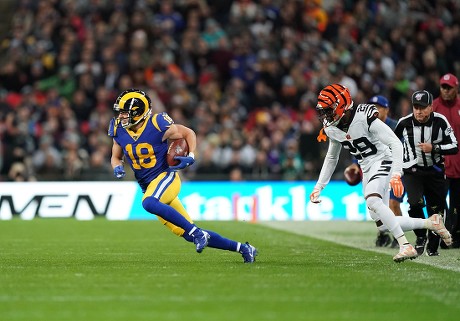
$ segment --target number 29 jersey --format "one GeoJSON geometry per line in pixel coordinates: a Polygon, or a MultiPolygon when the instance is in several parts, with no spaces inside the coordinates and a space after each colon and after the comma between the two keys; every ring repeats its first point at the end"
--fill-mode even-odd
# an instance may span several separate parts
{"type": "Polygon", "coordinates": [[[136,132],[120,127],[119,122],[116,118],[112,119],[109,126],[108,135],[111,137],[122,147],[125,159],[131,167],[142,190],[145,191],[150,182],[154,179],[161,173],[167,170],[169,167],[166,160],[168,145],[167,140],[162,141],[164,133],[174,122],[168,114],[163,112],[163,113],[154,114],[146,118],[142,126],[136,132]]]}
{"type": "MultiPolygon", "coordinates": [[[[401,144],[391,129],[378,119],[378,111],[374,104],[359,104],[354,108],[351,122],[347,130],[343,130],[334,126],[325,127],[325,132],[330,139],[338,142],[352,154],[357,160],[364,173],[368,171],[372,164],[384,159],[389,160],[394,160],[394,156],[389,146],[393,144],[401,144]]],[[[392,169],[400,172],[400,166],[398,170],[398,164],[393,164],[397,167],[392,169]]],[[[401,162],[396,162],[402,165],[402,153],[400,154],[401,162]]],[[[402,148],[399,150],[402,152],[402,148]]]]}

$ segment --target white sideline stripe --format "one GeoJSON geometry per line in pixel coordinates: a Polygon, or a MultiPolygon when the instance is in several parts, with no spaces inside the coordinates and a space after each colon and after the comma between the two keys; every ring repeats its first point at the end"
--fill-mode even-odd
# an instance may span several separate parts
{"type": "MultiPolygon", "coordinates": [[[[264,225],[273,228],[319,239],[363,250],[387,254],[393,256],[398,252],[398,248],[394,249],[389,247],[380,248],[375,246],[375,241],[377,234],[377,230],[373,222],[341,221],[269,221],[265,222],[259,222],[260,225],[264,225]]],[[[439,248],[440,256],[436,257],[428,257],[425,253],[410,262],[429,265],[442,269],[460,272],[460,249],[452,249],[446,250],[439,248]]],[[[415,244],[415,236],[413,232],[405,232],[406,236],[412,244],[415,244]]]]}

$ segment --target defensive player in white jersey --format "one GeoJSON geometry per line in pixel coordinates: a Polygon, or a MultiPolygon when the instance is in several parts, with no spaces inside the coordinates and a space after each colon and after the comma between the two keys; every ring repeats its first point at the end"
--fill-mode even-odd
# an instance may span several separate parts
{"type": "Polygon", "coordinates": [[[336,168],[342,146],[347,149],[357,160],[363,172],[363,193],[371,216],[380,231],[390,231],[398,242],[401,250],[392,258],[396,262],[400,262],[418,257],[417,251],[408,241],[403,231],[425,228],[432,230],[441,236],[447,244],[452,242],[450,234],[445,227],[442,218],[436,214],[427,219],[416,219],[405,216],[396,217],[388,206],[390,185],[396,197],[400,197],[405,190],[401,181],[402,169],[402,144],[391,129],[378,118],[378,110],[374,104],[361,104],[354,106],[349,90],[340,84],[332,84],[323,88],[319,94],[316,108],[318,116],[323,125],[324,131],[329,138],[329,147],[317,182],[310,196],[311,203],[320,203],[319,194],[329,182],[336,168]]]}

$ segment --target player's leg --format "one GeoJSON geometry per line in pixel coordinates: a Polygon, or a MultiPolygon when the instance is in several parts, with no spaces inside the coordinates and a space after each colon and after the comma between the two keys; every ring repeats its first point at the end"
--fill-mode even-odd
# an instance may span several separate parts
{"type": "MultiPolygon", "coordinates": [[[[410,217],[415,218],[421,219],[425,219],[425,214],[423,210],[425,206],[424,193],[423,177],[421,173],[417,172],[407,172],[402,178],[407,195],[408,199],[409,207],[408,213],[410,217]]],[[[427,240],[427,229],[423,228],[415,228],[414,232],[416,236],[416,243],[415,247],[420,256],[424,253],[427,240]]]]}
{"type": "MultiPolygon", "coordinates": [[[[395,216],[400,217],[402,216],[402,213],[400,205],[403,201],[404,194],[400,197],[396,197],[391,189],[390,192],[389,206],[395,216]]],[[[394,237],[391,244],[391,248],[396,248],[398,247],[398,243],[396,239],[394,237]]]]}
{"type": "MultiPolygon", "coordinates": [[[[427,172],[426,175],[430,175],[424,181],[425,196],[427,207],[428,216],[432,216],[434,214],[440,214],[445,221],[447,215],[445,213],[447,209],[446,199],[447,195],[447,183],[442,172],[427,172]]],[[[440,244],[441,239],[439,235],[432,233],[428,233],[427,254],[430,256],[435,256],[439,255],[438,249],[440,244]]]]}
{"type": "Polygon", "coordinates": [[[453,238],[453,248],[460,248],[460,217],[459,219],[460,211],[460,197],[457,196],[460,195],[460,178],[449,178],[449,213],[451,225],[451,231],[453,238]]]}
{"type": "Polygon", "coordinates": [[[207,245],[210,236],[207,232],[200,229],[175,209],[168,204],[177,197],[180,190],[181,182],[177,172],[165,172],[161,174],[150,183],[145,192],[143,197],[142,204],[145,210],[160,217],[164,220],[169,222],[183,229],[188,236],[192,237],[198,253],[201,253],[207,245]]]}
{"type": "MultiPolygon", "coordinates": [[[[207,246],[213,248],[237,252],[242,254],[245,263],[251,263],[255,261],[255,257],[257,254],[256,248],[248,243],[244,243],[225,238],[213,231],[201,229],[210,236],[207,246]]],[[[177,196],[179,190],[174,183],[169,186],[163,193],[160,199],[160,201],[165,203],[176,211],[192,225],[193,221],[181,202],[177,196]]],[[[183,229],[159,216],[159,220],[169,229],[175,234],[182,237],[189,242],[195,242],[195,238],[183,229]]]]}
{"type": "MultiPolygon", "coordinates": [[[[392,238],[391,233],[387,230],[383,230],[378,229],[377,236],[375,243],[376,247],[385,247],[391,244],[392,242],[392,238]]],[[[387,195],[382,195],[382,200],[384,204],[388,204],[389,203],[388,192],[387,195]]],[[[377,228],[383,224],[380,220],[376,222],[377,228]]],[[[393,237],[393,239],[396,243],[396,247],[399,247],[399,245],[396,239],[396,238],[393,237]]]]}
{"type": "Polygon", "coordinates": [[[400,225],[393,213],[388,206],[385,206],[380,197],[374,194],[370,194],[366,197],[366,204],[370,211],[372,217],[376,223],[379,231],[390,231],[393,236],[398,240],[398,244],[402,245],[408,242],[400,225]]]}
{"type": "Polygon", "coordinates": [[[377,224],[378,228],[384,225],[393,235],[397,240],[400,247],[399,253],[398,253],[392,258],[396,262],[401,262],[407,259],[412,259],[417,257],[417,253],[413,247],[408,241],[402,229],[388,205],[389,189],[389,173],[391,169],[391,162],[384,160],[371,166],[369,172],[364,173],[363,182],[364,193],[366,201],[366,204],[370,212],[371,216],[377,224]]]}
{"type": "MultiPolygon", "coordinates": [[[[402,216],[395,216],[394,219],[404,232],[408,231],[412,231],[418,229],[427,229],[429,225],[426,219],[422,218],[413,218],[400,215],[402,216]]],[[[382,221],[379,217],[379,215],[373,211],[370,211],[371,216],[376,222],[377,228],[379,232],[386,233],[390,231],[387,227],[382,221]]],[[[382,198],[382,201],[385,205],[385,198],[382,198]]]]}
{"type": "MultiPolygon", "coordinates": [[[[445,241],[447,245],[451,245],[452,241],[450,234],[446,229],[442,220],[438,214],[433,215],[428,219],[426,219],[423,210],[424,205],[423,190],[423,177],[419,175],[407,174],[403,176],[404,180],[404,184],[407,190],[408,200],[410,207],[409,211],[410,217],[399,216],[395,218],[402,230],[407,231],[413,230],[418,235],[415,248],[420,256],[424,251],[427,238],[426,233],[427,230],[432,230],[437,234],[445,241]]],[[[382,219],[383,224],[377,227],[381,231],[385,231],[387,228],[385,221],[382,219]]],[[[439,191],[442,191],[442,188],[438,186],[439,191]]],[[[387,229],[391,232],[390,228],[387,229]]]]}
{"type": "Polygon", "coordinates": [[[402,211],[400,205],[403,201],[403,200],[405,193],[400,197],[396,197],[391,189],[390,190],[389,206],[390,208],[391,209],[395,216],[402,216],[402,211]]]}
{"type": "MultiPolygon", "coordinates": [[[[388,206],[389,190],[389,172],[391,168],[391,162],[382,164],[382,162],[378,162],[371,166],[369,172],[363,174],[363,191],[365,198],[367,207],[369,210],[371,215],[378,227],[383,224],[396,238],[405,236],[393,213],[388,206]]],[[[402,240],[404,244],[408,240],[402,240]]]]}
{"type": "MultiPolygon", "coordinates": [[[[396,218],[403,231],[411,231],[417,229],[427,229],[432,231],[441,237],[446,243],[449,247],[452,243],[452,239],[450,234],[446,228],[443,222],[442,216],[438,214],[433,214],[430,218],[426,219],[414,218],[403,216],[396,218]]],[[[377,227],[381,231],[388,231],[385,225],[381,224],[377,227]]]]}
{"type": "MultiPolygon", "coordinates": [[[[205,230],[212,236],[209,241],[208,246],[213,248],[231,251],[238,251],[242,244],[239,242],[224,238],[219,234],[209,230],[205,230]]],[[[176,197],[171,203],[170,205],[174,208],[191,222],[192,222],[190,217],[180,200],[176,197]]],[[[193,242],[193,239],[187,235],[182,233],[178,234],[188,241],[193,242]]],[[[170,227],[167,225],[168,229],[170,227]]]]}
{"type": "MultiPolygon", "coordinates": [[[[205,230],[210,236],[208,243],[208,247],[235,252],[242,254],[245,263],[251,263],[255,261],[255,257],[257,254],[257,249],[253,246],[248,243],[249,242],[244,243],[236,241],[226,238],[215,232],[210,230],[205,230]]],[[[170,205],[174,208],[185,217],[189,220],[192,221],[189,215],[177,196],[171,203],[170,205]]],[[[193,243],[193,239],[187,233],[181,233],[183,234],[178,234],[188,241],[193,243]]],[[[169,229],[171,224],[165,224],[169,229]]]]}

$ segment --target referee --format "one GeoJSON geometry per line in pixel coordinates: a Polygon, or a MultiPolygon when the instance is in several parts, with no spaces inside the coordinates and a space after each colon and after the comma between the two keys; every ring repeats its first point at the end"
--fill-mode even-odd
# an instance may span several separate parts
{"type": "MultiPolygon", "coordinates": [[[[427,212],[429,216],[437,213],[444,214],[447,206],[446,202],[447,190],[446,180],[444,172],[444,155],[456,154],[458,150],[457,141],[448,120],[441,114],[432,111],[433,95],[425,90],[413,92],[412,99],[413,113],[400,119],[395,129],[395,134],[403,141],[403,168],[404,172],[403,181],[407,194],[409,206],[409,216],[416,218],[425,218],[423,208],[427,205],[427,212]]],[[[439,236],[429,233],[427,246],[427,229],[414,230],[417,237],[415,247],[419,255],[423,254],[426,245],[427,255],[432,256],[439,256],[438,249],[440,240],[439,236]]]]}

